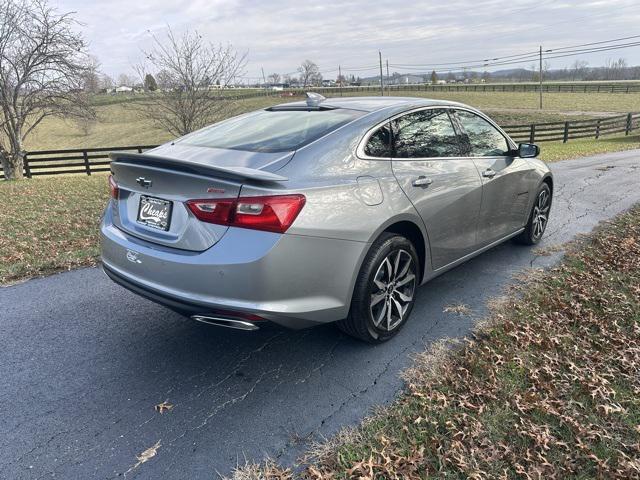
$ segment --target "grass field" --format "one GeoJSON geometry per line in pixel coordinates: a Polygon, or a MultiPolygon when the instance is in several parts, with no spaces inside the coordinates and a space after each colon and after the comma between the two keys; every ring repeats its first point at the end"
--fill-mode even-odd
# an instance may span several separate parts
{"type": "Polygon", "coordinates": [[[4,208],[0,220],[0,285],[14,282],[22,279],[95,264],[98,257],[98,222],[108,198],[107,177],[104,173],[90,176],[41,177],[26,181],[10,182],[0,182],[0,204],[4,208]]]}
{"type": "MultiPolygon", "coordinates": [[[[97,106],[99,121],[85,134],[80,126],[73,122],[56,119],[48,119],[29,137],[26,145],[28,150],[55,149],[153,144],[157,144],[170,140],[171,135],[155,127],[125,103],[116,103],[97,106]]],[[[640,138],[637,134],[626,137],[604,137],[598,140],[592,139],[570,141],[566,145],[559,142],[541,142],[541,158],[546,161],[552,161],[611,151],[640,148],[640,138]]],[[[502,110],[495,105],[501,105],[515,94],[505,93],[495,93],[482,101],[490,106],[488,112],[500,125],[562,121],[568,118],[566,113],[545,110],[541,112],[530,110],[515,111],[511,109],[502,110]]],[[[238,113],[292,100],[287,98],[270,97],[245,100],[238,102],[238,113]]],[[[588,104],[583,104],[579,114],[571,115],[571,119],[584,119],[594,117],[584,108],[598,104],[602,100],[597,99],[588,104]]],[[[588,97],[595,96],[595,94],[564,94],[588,97]]],[[[631,97],[620,93],[614,97],[631,97]]]]}
{"type": "MultiPolygon", "coordinates": [[[[542,111],[537,111],[537,96],[532,93],[511,93],[453,92],[396,92],[400,95],[426,95],[430,97],[463,102],[485,110],[501,125],[559,121],[591,118],[604,112],[619,112],[640,111],[640,95],[610,94],[550,93],[545,96],[547,108],[542,111]]],[[[81,126],[72,121],[65,121],[57,119],[47,119],[36,130],[33,135],[27,138],[26,145],[27,150],[55,149],[150,144],[157,144],[171,139],[171,135],[155,127],[129,106],[136,100],[136,96],[104,96],[97,101],[98,122],[91,126],[86,135],[81,126]]],[[[239,113],[292,100],[291,98],[269,97],[261,97],[237,102],[239,113]]],[[[621,145],[614,142],[606,145],[611,148],[621,145]]]]}
{"type": "Polygon", "coordinates": [[[472,338],[463,343],[443,343],[418,357],[413,367],[404,374],[408,387],[398,400],[363,423],[359,428],[347,431],[325,445],[314,448],[308,468],[299,476],[270,462],[266,467],[251,465],[237,472],[234,479],[319,479],[520,478],[623,479],[637,478],[640,470],[638,443],[640,436],[640,234],[640,208],[623,215],[567,254],[561,266],[540,275],[492,309],[492,315],[472,338]]]}
{"type": "MultiPolygon", "coordinates": [[[[640,94],[570,93],[543,93],[543,100],[544,110],[550,112],[576,111],[581,112],[621,112],[640,111],[640,94]]],[[[416,96],[456,101],[468,104],[481,109],[526,109],[537,110],[539,106],[539,97],[537,93],[531,92],[411,92],[394,92],[393,95],[401,95],[416,96]]]]}
{"type": "MultiPolygon", "coordinates": [[[[114,103],[96,106],[98,121],[91,127],[86,135],[80,125],[72,121],[67,121],[55,118],[48,118],[27,138],[26,145],[27,150],[34,150],[101,147],[158,144],[174,138],[166,132],[155,127],[151,122],[144,118],[127,102],[114,103]]],[[[236,102],[237,107],[235,111],[240,113],[281,103],[287,100],[276,97],[260,97],[236,102]]]]}

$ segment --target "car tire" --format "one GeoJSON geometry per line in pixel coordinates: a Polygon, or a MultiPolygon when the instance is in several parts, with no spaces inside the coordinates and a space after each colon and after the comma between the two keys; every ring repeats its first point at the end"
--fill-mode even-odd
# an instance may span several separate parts
{"type": "Polygon", "coordinates": [[[415,301],[421,268],[416,250],[413,244],[406,237],[393,233],[383,233],[372,245],[366,256],[356,280],[349,314],[346,319],[337,322],[338,327],[344,332],[351,336],[369,343],[381,343],[390,339],[403,327],[410,315],[415,301]]]}
{"type": "Polygon", "coordinates": [[[552,201],[551,191],[549,185],[545,182],[540,187],[538,191],[533,205],[524,231],[513,239],[518,243],[526,245],[535,245],[540,241],[546,229],[548,223],[550,210],[552,201]]]}

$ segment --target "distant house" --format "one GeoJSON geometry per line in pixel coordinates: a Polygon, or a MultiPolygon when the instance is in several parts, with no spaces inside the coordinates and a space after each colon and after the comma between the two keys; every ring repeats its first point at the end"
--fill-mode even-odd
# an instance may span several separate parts
{"type": "Polygon", "coordinates": [[[126,86],[122,85],[124,86],[119,86],[115,88],[115,93],[129,93],[133,92],[134,89],[132,87],[126,86]]]}

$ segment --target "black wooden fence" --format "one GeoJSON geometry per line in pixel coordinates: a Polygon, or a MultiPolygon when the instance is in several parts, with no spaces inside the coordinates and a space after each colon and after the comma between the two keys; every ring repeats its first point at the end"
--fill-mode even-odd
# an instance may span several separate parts
{"type": "MultiPolygon", "coordinates": [[[[107,147],[81,149],[51,150],[30,151],[24,154],[24,175],[29,178],[42,175],[73,174],[84,174],[89,175],[93,173],[109,171],[109,153],[113,151],[131,151],[139,153],[155,147],[153,144],[143,146],[107,147]]],[[[0,166],[0,179],[4,177],[0,166]]]]}
{"type": "MultiPolygon", "coordinates": [[[[390,93],[402,91],[451,92],[537,92],[541,89],[539,83],[506,83],[484,84],[480,83],[464,84],[426,84],[384,85],[384,91],[390,93]]],[[[590,82],[584,82],[568,83],[543,83],[542,92],[555,93],[640,93],[640,82],[610,82],[606,83],[590,82]]],[[[327,93],[333,96],[340,95],[341,90],[343,94],[369,92],[377,96],[380,91],[380,85],[369,85],[367,86],[345,86],[341,88],[337,87],[310,87],[305,90],[324,94],[327,93]]],[[[290,89],[296,93],[303,93],[303,89],[290,89]]]]}
{"type": "MultiPolygon", "coordinates": [[[[415,84],[403,84],[393,85],[384,83],[384,94],[396,94],[400,92],[512,92],[538,92],[541,88],[539,83],[528,82],[510,83],[458,83],[436,84],[427,83],[415,84]]],[[[234,90],[230,88],[216,98],[230,100],[240,100],[263,97],[301,95],[308,91],[334,96],[347,95],[355,93],[369,93],[377,96],[380,92],[380,84],[358,86],[304,87],[292,87],[281,90],[263,89],[255,91],[246,92],[241,89],[234,90]]],[[[551,93],[640,93],[640,82],[548,82],[542,84],[542,91],[551,93]]]]}
{"type": "Polygon", "coordinates": [[[528,142],[533,143],[551,141],[561,141],[565,143],[570,140],[584,138],[593,138],[597,139],[602,136],[623,132],[627,135],[640,127],[640,113],[629,113],[620,115],[595,119],[532,124],[510,125],[503,126],[504,130],[517,142],[528,142]]]}
{"type": "MultiPolygon", "coordinates": [[[[535,143],[551,141],[561,141],[565,143],[572,139],[591,138],[597,139],[602,136],[620,133],[628,134],[640,128],[640,113],[629,113],[620,115],[595,119],[515,125],[506,125],[502,128],[517,142],[526,142],[535,143]]],[[[108,154],[113,151],[128,151],[141,153],[157,145],[145,145],[143,146],[108,147],[81,149],[27,151],[24,158],[24,175],[29,178],[42,175],[73,174],[82,174],[89,175],[93,173],[109,171],[109,162],[108,154]]],[[[0,167],[0,179],[5,178],[0,167]]]]}

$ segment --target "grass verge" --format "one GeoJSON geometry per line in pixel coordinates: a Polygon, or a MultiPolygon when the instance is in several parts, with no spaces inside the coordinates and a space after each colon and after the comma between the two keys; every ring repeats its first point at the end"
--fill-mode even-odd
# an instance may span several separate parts
{"type": "Polygon", "coordinates": [[[539,143],[541,150],[540,158],[545,161],[550,162],[587,156],[591,155],[636,149],[640,148],[640,134],[626,136],[623,134],[619,136],[603,137],[599,139],[589,139],[571,140],[566,143],[558,142],[543,142],[539,143]]]}
{"type": "Polygon", "coordinates": [[[99,254],[98,223],[108,198],[107,177],[104,173],[91,176],[72,176],[41,178],[12,182],[0,182],[0,205],[4,206],[0,220],[0,284],[12,283],[22,279],[95,264],[99,254]]]}
{"type": "MultiPolygon", "coordinates": [[[[640,474],[640,246],[640,206],[609,223],[568,254],[562,264],[521,288],[519,294],[495,307],[490,320],[470,339],[457,348],[440,348],[418,356],[414,366],[405,374],[407,390],[395,403],[369,419],[356,430],[321,448],[302,476],[314,479],[513,478],[638,478],[640,474]]],[[[278,469],[271,462],[266,470],[240,470],[235,478],[293,478],[289,470],[278,469]]]]}

